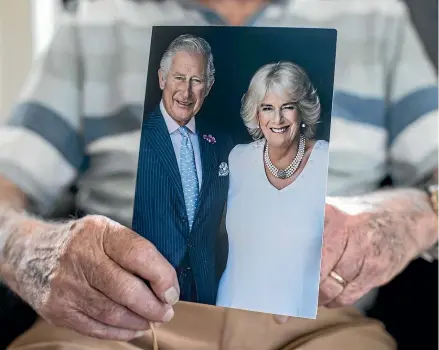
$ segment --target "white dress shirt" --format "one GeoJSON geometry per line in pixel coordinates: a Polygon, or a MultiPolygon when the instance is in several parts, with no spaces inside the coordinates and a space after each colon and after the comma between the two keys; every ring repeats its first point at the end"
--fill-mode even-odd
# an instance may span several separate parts
{"type": "MultiPolygon", "coordinates": [[[[163,116],[168,129],[169,133],[173,146],[179,168],[180,170],[180,151],[181,147],[182,137],[178,130],[180,126],[168,113],[165,108],[162,100],[160,103],[160,109],[163,116]]],[[[193,148],[195,156],[195,160],[198,179],[199,184],[199,188],[201,189],[202,179],[202,166],[201,159],[198,136],[196,131],[196,127],[195,118],[192,118],[186,126],[189,130],[189,133],[193,148]]]]}

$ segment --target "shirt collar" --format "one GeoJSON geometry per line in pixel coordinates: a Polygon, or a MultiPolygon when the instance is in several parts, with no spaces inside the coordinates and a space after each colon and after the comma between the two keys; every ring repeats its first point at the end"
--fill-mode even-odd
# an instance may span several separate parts
{"type": "MultiPolygon", "coordinates": [[[[169,134],[171,134],[178,130],[178,128],[181,126],[169,115],[164,106],[163,100],[161,100],[160,105],[160,109],[165,121],[169,134]]],[[[196,132],[196,126],[195,119],[193,116],[186,126],[194,135],[196,132]]]]}

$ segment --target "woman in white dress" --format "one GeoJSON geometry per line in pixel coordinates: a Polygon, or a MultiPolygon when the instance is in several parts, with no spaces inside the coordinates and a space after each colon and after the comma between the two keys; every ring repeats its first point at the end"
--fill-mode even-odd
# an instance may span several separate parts
{"type": "Polygon", "coordinates": [[[229,307],[274,314],[310,318],[315,318],[317,310],[322,238],[323,234],[325,201],[328,170],[328,142],[314,138],[321,111],[319,98],[306,73],[301,67],[289,62],[264,65],[254,75],[242,102],[241,115],[246,126],[255,141],[249,144],[237,145],[229,155],[230,183],[227,206],[226,225],[229,243],[229,253],[226,267],[220,282],[216,306],[229,307]]]}

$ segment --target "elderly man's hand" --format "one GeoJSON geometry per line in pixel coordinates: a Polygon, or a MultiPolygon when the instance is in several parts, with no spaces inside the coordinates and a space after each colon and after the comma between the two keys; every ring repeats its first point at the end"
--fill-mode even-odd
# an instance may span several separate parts
{"type": "Polygon", "coordinates": [[[173,316],[172,305],[178,301],[179,291],[175,270],[156,249],[151,243],[128,229],[102,216],[89,216],[82,219],[63,224],[53,224],[32,220],[24,220],[22,225],[23,231],[12,234],[4,248],[2,274],[10,287],[36,310],[48,322],[58,326],[67,327],[83,334],[100,338],[116,340],[129,340],[139,336],[149,328],[149,322],[161,323],[170,321],[173,316]],[[147,285],[143,280],[150,281],[151,290],[147,285]]]}
{"type": "Polygon", "coordinates": [[[322,262],[319,304],[331,307],[335,307],[353,304],[372,289],[386,284],[402,271],[407,265],[423,251],[434,243],[437,235],[437,219],[430,205],[427,197],[422,191],[414,190],[390,190],[359,198],[329,200],[326,209],[326,220],[322,254],[322,262]],[[341,277],[344,281],[337,281],[341,277]]]}
{"type": "MultiPolygon", "coordinates": [[[[338,307],[353,304],[372,289],[386,284],[402,271],[407,265],[423,251],[431,246],[437,239],[437,219],[429,204],[428,198],[422,191],[414,190],[390,190],[362,197],[352,198],[328,198],[326,207],[320,279],[319,306],[338,307]]],[[[286,317],[275,316],[276,320],[282,323],[286,321],[286,317]]]]}

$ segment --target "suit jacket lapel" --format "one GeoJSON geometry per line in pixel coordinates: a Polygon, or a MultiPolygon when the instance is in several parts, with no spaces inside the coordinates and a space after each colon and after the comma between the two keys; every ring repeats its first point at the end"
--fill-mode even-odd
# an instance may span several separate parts
{"type": "Polygon", "coordinates": [[[145,137],[147,142],[156,153],[163,167],[177,191],[178,197],[184,206],[184,198],[180,175],[177,161],[173,147],[166,124],[158,107],[156,110],[149,115],[143,126],[142,137],[145,137]]]}

